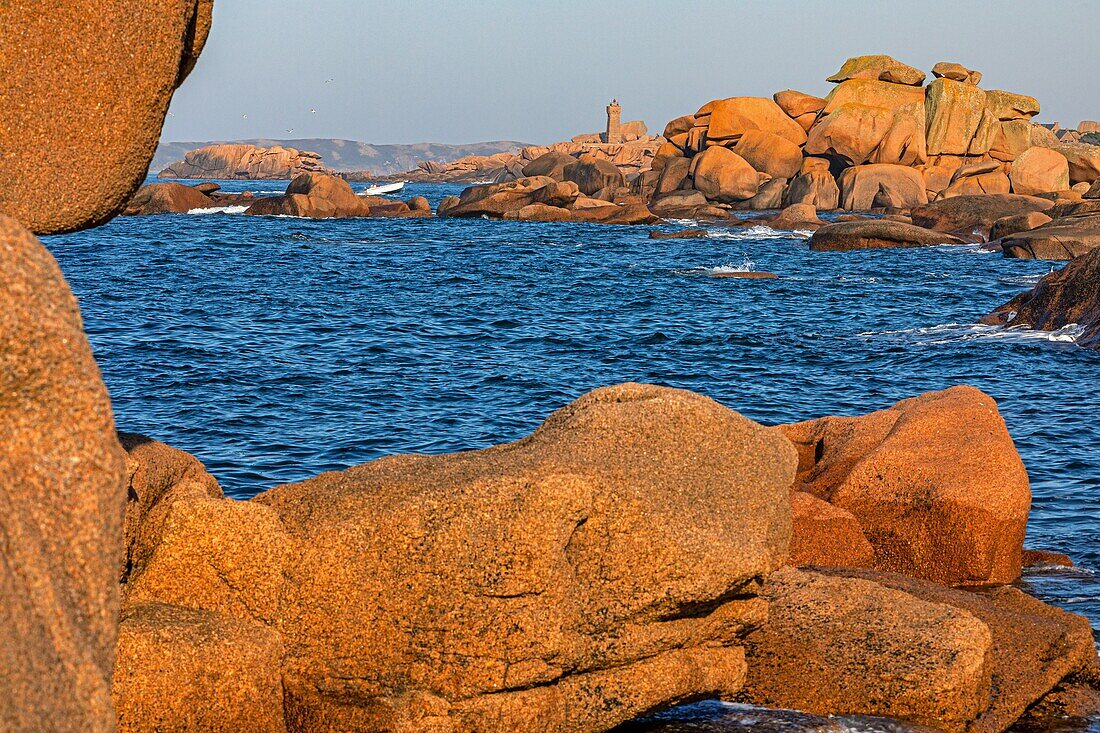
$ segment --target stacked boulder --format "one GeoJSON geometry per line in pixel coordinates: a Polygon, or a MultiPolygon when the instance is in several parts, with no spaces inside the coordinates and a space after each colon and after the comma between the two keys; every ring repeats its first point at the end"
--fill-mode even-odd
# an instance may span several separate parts
{"type": "Polygon", "coordinates": [[[819,209],[904,210],[938,199],[968,194],[1018,193],[1030,195],[1068,190],[1072,184],[1100,179],[1100,147],[1061,145],[1049,131],[1031,122],[1040,105],[1032,96],[978,87],[982,74],[954,63],[941,62],[933,68],[934,81],[926,85],[924,72],[884,55],[852,57],[828,80],[837,86],[823,98],[792,90],[779,91],[772,98],[736,97],[711,101],[692,114],[675,119],[665,127],[665,139],[644,185],[658,209],[662,198],[683,196],[682,191],[697,191],[709,204],[738,209],[772,209],[794,203],[810,204],[819,209]]]}

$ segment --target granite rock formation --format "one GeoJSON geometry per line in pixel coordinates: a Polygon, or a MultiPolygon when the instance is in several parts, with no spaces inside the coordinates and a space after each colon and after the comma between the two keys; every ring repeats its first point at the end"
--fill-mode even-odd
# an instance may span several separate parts
{"type": "Polygon", "coordinates": [[[790,528],[787,493],[795,472],[796,454],[786,439],[705,398],[677,390],[630,384],[592,392],[550,417],[532,436],[513,444],[448,456],[398,456],[273,490],[245,503],[215,497],[190,461],[163,451],[145,453],[177,468],[143,469],[146,475],[191,477],[183,489],[159,479],[162,508],[139,538],[124,588],[124,644],[119,651],[119,709],[141,714],[144,695],[158,695],[172,705],[203,682],[211,706],[228,722],[234,711],[214,702],[224,690],[231,700],[248,681],[264,693],[248,704],[267,711],[279,700],[257,671],[215,679],[200,665],[171,663],[204,634],[237,641],[227,648],[226,669],[282,655],[282,701],[287,729],[505,730],[598,731],[652,709],[701,695],[732,696],[745,676],[741,638],[765,621],[765,604],[756,597],[760,579],[784,563],[790,528]],[[153,673],[155,668],[180,676],[170,685],[153,673]],[[157,666],[144,659],[151,652],[165,661],[157,666]]]}
{"type": "Polygon", "coordinates": [[[292,179],[302,174],[311,173],[331,174],[317,153],[278,146],[264,148],[246,144],[218,144],[189,151],[182,161],[175,162],[159,172],[158,177],[164,179],[209,179],[224,180],[247,179],[292,179]]]}
{"type": "Polygon", "coordinates": [[[1100,178],[1100,146],[1064,143],[1047,130],[1030,122],[1039,111],[1039,102],[1030,96],[978,87],[982,75],[955,62],[941,62],[933,68],[934,79],[924,87],[925,73],[886,55],[850,58],[828,81],[837,85],[824,98],[789,89],[776,93],[773,98],[735,97],[710,101],[693,114],[670,121],[652,167],[658,172],[677,159],[690,160],[689,173],[677,187],[658,186],[656,177],[641,180],[641,189],[656,211],[661,198],[689,190],[700,191],[712,206],[740,208],[777,208],[790,203],[809,203],[819,208],[906,210],[935,199],[966,195],[1055,193],[1100,178]],[[769,187],[765,197],[750,184],[751,174],[715,151],[730,150],[760,175],[756,185],[769,187]],[[730,171],[727,176],[732,183],[735,167],[738,185],[715,186],[715,165],[721,160],[730,171]]]}
{"type": "Polygon", "coordinates": [[[1061,269],[1046,276],[1031,290],[1022,293],[981,319],[981,323],[1053,331],[1078,323],[1082,331],[1075,341],[1080,347],[1100,349],[1100,248],[1095,248],[1089,252],[1074,259],[1061,269]]]}
{"type": "Polygon", "coordinates": [[[124,454],[115,435],[108,396],[83,330],[78,306],[51,254],[13,219],[0,216],[0,381],[4,397],[0,402],[0,529],[0,628],[4,629],[0,650],[0,730],[111,731],[114,727],[110,696],[118,611],[118,572],[122,539],[122,510],[125,503],[124,454]]]}
{"type": "Polygon", "coordinates": [[[2,11],[5,28],[19,28],[19,33],[8,33],[0,63],[0,128],[6,153],[0,156],[0,177],[19,184],[0,187],[0,213],[13,217],[37,234],[70,231],[103,223],[121,211],[144,180],[175,87],[187,76],[204,44],[213,6],[211,0],[72,0],[45,8],[36,3],[7,4],[2,11]]]}
{"type": "MultiPolygon", "coordinates": [[[[1031,497],[1027,473],[993,399],[975,388],[961,386],[901,401],[890,408],[859,417],[828,417],[780,427],[799,450],[800,460],[795,489],[810,494],[852,515],[875,553],[871,567],[949,585],[969,586],[1013,583],[1020,575],[1023,540],[1031,497]]],[[[814,560],[818,565],[849,565],[843,556],[833,561],[814,560]]]]}

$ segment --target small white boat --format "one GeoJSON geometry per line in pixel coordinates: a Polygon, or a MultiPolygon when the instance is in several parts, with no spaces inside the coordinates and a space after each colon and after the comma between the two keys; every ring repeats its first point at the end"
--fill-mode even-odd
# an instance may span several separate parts
{"type": "Polygon", "coordinates": [[[405,186],[405,182],[397,182],[394,183],[370,186],[364,191],[364,195],[382,195],[395,193],[402,190],[405,186]]]}

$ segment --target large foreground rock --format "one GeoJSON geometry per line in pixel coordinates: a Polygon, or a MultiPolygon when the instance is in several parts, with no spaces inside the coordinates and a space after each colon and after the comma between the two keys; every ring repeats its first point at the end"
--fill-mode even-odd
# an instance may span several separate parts
{"type": "Polygon", "coordinates": [[[866,219],[868,220],[840,222],[827,225],[817,230],[810,240],[810,249],[817,251],[847,251],[860,249],[922,247],[946,244],[962,244],[963,240],[945,233],[930,230],[898,221],[882,219],[866,219]]]}
{"type": "Polygon", "coordinates": [[[31,230],[41,233],[68,231],[102,223],[122,210],[146,175],[174,89],[187,76],[206,39],[212,7],[210,0],[72,0],[62,3],[6,3],[2,11],[5,31],[4,51],[0,58],[0,121],[4,152],[0,157],[0,212],[22,221],[31,230]]]}
{"type": "Polygon", "coordinates": [[[78,306],[53,258],[37,240],[13,220],[0,216],[0,381],[3,397],[0,401],[0,581],[0,727],[4,731],[111,731],[114,726],[110,695],[118,610],[117,581],[122,542],[122,512],[125,500],[124,455],[115,436],[109,399],[82,328],[78,306]]]}
{"type": "MultiPolygon", "coordinates": [[[[154,603],[208,613],[186,628],[224,627],[225,618],[275,629],[282,644],[285,722],[289,730],[598,731],[652,709],[698,697],[735,695],[745,676],[741,638],[766,619],[758,582],[786,559],[790,527],[788,492],[795,473],[796,452],[777,431],[761,427],[708,399],[678,390],[630,384],[592,392],[550,417],[533,435],[516,443],[450,456],[397,456],[270,491],[247,503],[196,495],[172,505],[127,581],[127,614],[154,603]]],[[[181,675],[175,686],[150,678],[127,689],[198,690],[194,665],[175,664],[171,643],[157,644],[164,673],[181,675]]],[[[194,646],[195,633],[153,620],[135,632],[182,639],[178,654],[210,653],[194,646]]],[[[228,652],[234,670],[242,659],[263,660],[266,642],[257,637],[228,652]]],[[[244,682],[234,677],[204,681],[208,696],[234,698],[244,682]]]]}
{"type": "Polygon", "coordinates": [[[749,672],[742,700],[824,714],[888,714],[942,730],[990,733],[1004,730],[1064,681],[1074,681],[1096,667],[1096,652],[1088,620],[1042,603],[1010,586],[974,593],[889,573],[847,569],[809,573],[787,570],[773,574],[765,586],[770,603],[769,625],[749,638],[749,672]]]}
{"type": "Polygon", "coordinates": [[[1056,330],[1072,324],[1080,324],[1084,330],[1075,343],[1086,348],[1100,348],[1100,247],[1072,260],[1060,270],[1047,275],[1031,290],[1020,294],[981,319],[981,323],[1046,330],[1056,330]]]}
{"type": "Polygon", "coordinates": [[[885,410],[860,417],[829,417],[780,427],[801,453],[796,487],[852,514],[875,551],[873,567],[950,585],[981,585],[1011,583],[1020,576],[1023,539],[1031,498],[1027,473],[993,399],[973,387],[961,386],[904,400],[885,410]]]}

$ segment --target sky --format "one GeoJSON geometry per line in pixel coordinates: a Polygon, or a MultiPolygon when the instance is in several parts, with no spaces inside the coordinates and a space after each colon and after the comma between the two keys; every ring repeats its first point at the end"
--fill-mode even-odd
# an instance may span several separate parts
{"type": "Polygon", "coordinates": [[[742,2],[711,0],[629,1],[458,0],[433,2],[345,0],[215,0],[213,29],[196,69],[176,94],[161,139],[168,142],[258,138],[343,138],[375,143],[463,143],[500,139],[548,143],[603,129],[606,103],[615,96],[623,107],[623,120],[643,119],[656,134],[673,117],[691,113],[710,99],[740,95],[767,96],[786,87],[822,96],[832,87],[825,80],[849,56],[884,52],[927,72],[936,61],[955,61],[983,72],[982,87],[1035,95],[1043,108],[1038,120],[1074,127],[1081,119],[1100,119],[1100,0],[1064,0],[1048,7],[1029,1],[911,0],[777,0],[742,2]]]}

